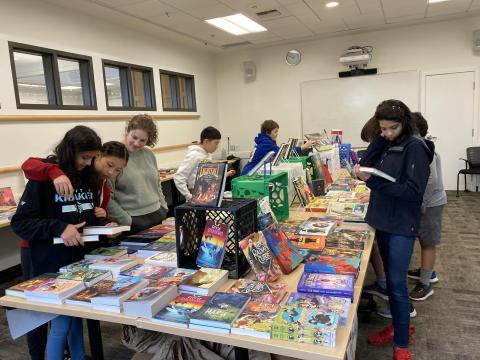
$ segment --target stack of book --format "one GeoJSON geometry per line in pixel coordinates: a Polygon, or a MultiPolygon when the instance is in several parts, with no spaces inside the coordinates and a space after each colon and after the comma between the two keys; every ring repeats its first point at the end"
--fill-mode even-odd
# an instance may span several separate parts
{"type": "Polygon", "coordinates": [[[353,300],[354,286],[354,276],[352,275],[329,274],[323,273],[310,273],[304,272],[301,277],[297,286],[298,292],[312,293],[347,298],[353,300]]]}
{"type": "Polygon", "coordinates": [[[145,259],[145,263],[147,264],[160,266],[175,267],[177,266],[177,256],[176,252],[157,252],[157,253],[145,259]]]}
{"type": "Polygon", "coordinates": [[[319,254],[317,255],[311,255],[306,259],[304,268],[304,272],[309,273],[316,273],[339,274],[347,274],[354,275],[356,279],[358,275],[361,259],[360,257],[346,257],[331,255],[325,255],[319,254]]]}
{"type": "Polygon", "coordinates": [[[250,300],[244,309],[233,323],[231,329],[231,333],[256,337],[270,339],[273,319],[277,316],[280,306],[275,303],[267,303],[259,301],[250,300]]]}
{"type": "Polygon", "coordinates": [[[155,255],[162,252],[174,253],[176,254],[176,242],[164,241],[163,237],[141,248],[137,252],[137,256],[144,259],[155,255]]]}
{"type": "Polygon", "coordinates": [[[174,285],[158,285],[152,282],[150,284],[134,294],[134,295],[128,298],[123,304],[123,310],[125,314],[135,316],[147,318],[152,318],[158,311],[166,306],[171,300],[177,296],[177,287],[174,285]]]}
{"type": "Polygon", "coordinates": [[[183,281],[179,286],[180,293],[181,292],[198,295],[205,295],[210,296],[214,294],[228,279],[228,271],[221,269],[201,268],[192,275],[183,281]]]}
{"type": "Polygon", "coordinates": [[[347,222],[364,222],[367,211],[368,205],[367,203],[344,202],[330,201],[326,214],[326,218],[336,219],[340,219],[347,222]]]}
{"type": "Polygon", "coordinates": [[[88,266],[91,269],[102,270],[106,270],[111,272],[114,279],[118,277],[119,273],[135,266],[137,263],[135,259],[127,258],[117,258],[112,257],[108,258],[102,258],[98,259],[88,266]]]}
{"type": "Polygon", "coordinates": [[[157,313],[152,319],[153,322],[179,327],[188,328],[189,316],[198,310],[209,300],[208,296],[185,294],[179,294],[176,298],[169,302],[169,304],[157,313]]]}
{"type": "Polygon", "coordinates": [[[175,238],[175,225],[164,224],[160,224],[150,228],[137,233],[129,235],[128,237],[121,241],[120,245],[128,247],[130,249],[137,250],[143,247],[160,238],[168,236],[175,238]]]}
{"type": "Polygon", "coordinates": [[[92,259],[113,258],[118,258],[123,257],[127,255],[127,248],[123,247],[116,246],[112,246],[110,247],[101,247],[96,249],[85,255],[85,259],[92,259]]]}
{"type": "Polygon", "coordinates": [[[194,313],[190,315],[189,328],[193,329],[210,331],[224,333],[229,333],[233,323],[243,310],[250,298],[250,296],[246,294],[233,294],[221,293],[220,292],[214,294],[202,307],[194,313]]]}
{"type": "Polygon", "coordinates": [[[112,272],[105,270],[85,269],[79,268],[81,269],[76,269],[66,272],[62,272],[56,279],[62,279],[80,281],[84,283],[85,287],[90,286],[101,280],[112,279],[112,272]]]}
{"type": "Polygon", "coordinates": [[[11,296],[25,298],[25,291],[30,289],[31,290],[53,279],[57,278],[61,274],[57,273],[46,273],[28,280],[26,280],[18,284],[14,285],[10,287],[5,290],[5,294],[11,296]]]}
{"type": "Polygon", "coordinates": [[[30,301],[51,303],[56,304],[63,304],[68,297],[81,291],[85,288],[84,283],[80,281],[53,278],[47,279],[41,284],[24,290],[25,298],[30,301]]]}
{"type": "Polygon", "coordinates": [[[328,207],[328,200],[324,198],[321,198],[317,197],[309,203],[305,208],[305,211],[310,212],[326,212],[328,207]]]}
{"type": "Polygon", "coordinates": [[[127,270],[121,272],[120,275],[125,276],[136,277],[140,277],[151,280],[155,280],[163,276],[168,273],[175,268],[170,267],[160,266],[148,264],[139,264],[127,270]]]}

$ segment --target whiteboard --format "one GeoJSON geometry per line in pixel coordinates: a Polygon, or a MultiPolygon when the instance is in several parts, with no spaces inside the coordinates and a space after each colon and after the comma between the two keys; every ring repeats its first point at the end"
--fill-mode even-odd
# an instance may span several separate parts
{"type": "Polygon", "coordinates": [[[352,147],[359,147],[368,145],[360,139],[360,133],[363,126],[373,115],[376,107],[381,101],[389,99],[397,99],[402,101],[413,111],[418,111],[419,107],[420,75],[418,71],[406,71],[400,72],[342,78],[338,78],[308,81],[301,84],[302,134],[321,132],[325,129],[329,135],[332,128],[343,129],[343,143],[352,143],[352,147]]]}

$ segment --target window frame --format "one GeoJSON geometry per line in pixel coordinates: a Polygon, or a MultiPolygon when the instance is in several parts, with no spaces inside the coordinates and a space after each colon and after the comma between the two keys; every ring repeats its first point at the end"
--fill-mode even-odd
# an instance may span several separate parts
{"type": "Polygon", "coordinates": [[[197,112],[196,94],[195,87],[195,80],[194,75],[176,72],[161,69],[159,70],[160,76],[160,83],[162,95],[162,106],[164,111],[187,112],[197,112]],[[193,102],[193,108],[180,108],[179,105],[180,94],[179,77],[183,77],[192,81],[192,89],[191,94],[193,102]],[[164,100],[163,96],[164,92],[163,85],[161,79],[161,75],[175,76],[175,84],[170,83],[171,94],[172,101],[172,105],[177,104],[177,106],[169,108],[164,106],[164,100]]]}
{"type": "Polygon", "coordinates": [[[26,44],[8,41],[11,69],[17,109],[34,109],[57,110],[97,110],[97,104],[93,68],[92,57],[63,51],[26,44]],[[45,79],[45,83],[47,87],[47,97],[50,104],[31,104],[21,103],[16,71],[16,66],[14,56],[15,52],[41,56],[43,61],[45,79]],[[57,58],[69,60],[78,61],[79,65],[80,77],[83,98],[86,105],[63,105],[60,78],[60,74],[58,68],[57,58]]]}
{"type": "Polygon", "coordinates": [[[153,74],[153,68],[139,65],[115,61],[106,59],[102,59],[102,66],[103,80],[105,95],[106,109],[109,111],[157,111],[153,74]],[[105,66],[119,68],[121,90],[122,96],[122,103],[125,104],[127,99],[128,105],[118,106],[110,106],[109,104],[107,88],[107,81],[105,71],[105,66]],[[133,106],[133,95],[132,70],[138,70],[143,72],[143,81],[145,98],[146,102],[151,102],[151,107],[137,107],[133,106]],[[149,74],[148,78],[149,82],[145,81],[145,73],[149,74]],[[124,95],[129,96],[125,101],[124,95]]]}

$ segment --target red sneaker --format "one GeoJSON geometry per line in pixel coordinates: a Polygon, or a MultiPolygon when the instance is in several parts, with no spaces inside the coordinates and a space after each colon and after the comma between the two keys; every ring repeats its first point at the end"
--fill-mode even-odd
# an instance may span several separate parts
{"type": "MultiPolygon", "coordinates": [[[[385,346],[389,346],[393,344],[394,332],[393,324],[388,326],[388,327],[381,331],[372,333],[368,336],[367,340],[370,345],[381,347],[385,346]]],[[[415,328],[413,324],[410,324],[409,331],[409,344],[413,344],[413,335],[415,332],[415,328]]]]}
{"type": "Polygon", "coordinates": [[[395,348],[393,354],[393,360],[412,360],[413,358],[411,353],[408,349],[404,348],[395,348]]]}

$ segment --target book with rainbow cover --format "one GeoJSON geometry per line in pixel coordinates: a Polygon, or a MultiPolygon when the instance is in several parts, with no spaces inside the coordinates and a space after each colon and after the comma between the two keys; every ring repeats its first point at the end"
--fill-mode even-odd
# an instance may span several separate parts
{"type": "Polygon", "coordinates": [[[221,223],[217,223],[209,219],[205,221],[206,223],[196,262],[199,267],[220,268],[225,254],[225,244],[228,234],[228,229],[226,224],[221,223]]]}
{"type": "Polygon", "coordinates": [[[262,231],[263,235],[264,235],[268,245],[278,262],[284,274],[288,274],[294,270],[303,260],[303,257],[281,229],[274,224],[273,224],[268,227],[262,231]]]}
{"type": "Polygon", "coordinates": [[[319,273],[308,273],[304,272],[301,277],[297,286],[298,292],[314,293],[319,294],[328,295],[353,299],[354,287],[354,276],[352,275],[329,274],[319,273]]]}
{"type": "Polygon", "coordinates": [[[181,327],[188,327],[189,316],[198,310],[209,300],[209,296],[205,296],[186,294],[179,294],[176,298],[169,302],[169,304],[155,315],[152,320],[155,322],[181,327]]]}

